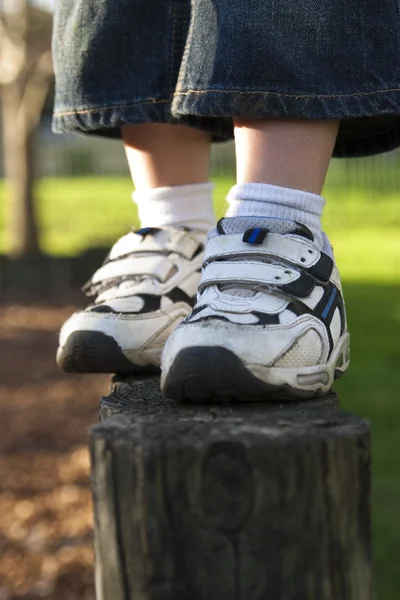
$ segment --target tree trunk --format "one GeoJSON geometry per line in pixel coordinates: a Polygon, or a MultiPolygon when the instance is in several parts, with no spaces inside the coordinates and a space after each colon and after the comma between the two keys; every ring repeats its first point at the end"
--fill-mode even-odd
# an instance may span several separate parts
{"type": "Polygon", "coordinates": [[[20,83],[16,82],[4,88],[2,95],[4,177],[6,184],[6,230],[8,235],[7,244],[7,251],[10,256],[18,257],[39,253],[39,238],[38,227],[35,210],[33,183],[34,183],[34,166],[33,143],[34,133],[28,121],[21,112],[21,96],[20,83]]]}

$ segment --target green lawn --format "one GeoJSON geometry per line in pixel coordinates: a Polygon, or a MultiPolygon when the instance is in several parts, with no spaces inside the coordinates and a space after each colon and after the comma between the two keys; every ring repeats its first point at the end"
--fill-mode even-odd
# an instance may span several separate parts
{"type": "Polygon", "coordinates": [[[372,428],[374,471],[374,492],[373,505],[374,545],[378,591],[377,600],[397,600],[399,596],[400,576],[396,559],[400,543],[400,434],[400,284],[366,283],[344,280],[344,290],[352,339],[352,362],[350,372],[335,385],[345,410],[353,411],[370,419],[372,428]]]}
{"type": "MultiPolygon", "coordinates": [[[[135,205],[130,200],[132,188],[129,178],[89,178],[47,179],[37,183],[39,221],[42,229],[42,249],[53,254],[77,254],[89,246],[109,245],[130,227],[138,225],[135,205]]],[[[378,202],[369,200],[359,191],[347,189],[345,195],[340,187],[331,185],[325,192],[328,200],[325,218],[325,225],[335,249],[343,277],[361,281],[380,281],[390,282],[396,279],[400,282],[400,203],[394,193],[389,191],[378,202]]],[[[217,215],[223,215],[225,196],[232,182],[229,178],[216,178],[215,203],[217,215]]],[[[0,215],[0,252],[6,249],[3,221],[4,214],[0,215]]],[[[3,195],[3,188],[0,183],[0,199],[3,195]]]]}
{"type": "MultiPolygon", "coordinates": [[[[373,201],[360,191],[328,185],[325,194],[328,200],[324,223],[334,247],[343,278],[352,340],[352,365],[350,373],[336,385],[344,408],[359,413],[371,420],[373,436],[374,466],[374,535],[378,600],[398,600],[400,584],[400,573],[397,569],[397,560],[400,543],[400,266],[400,205],[396,194],[387,189],[378,201],[373,201]]],[[[108,245],[132,225],[137,225],[137,214],[129,199],[132,191],[129,179],[80,178],[76,179],[44,180],[38,184],[39,214],[42,230],[43,249],[54,254],[78,253],[88,246],[108,245]]],[[[216,180],[215,204],[218,215],[223,213],[225,195],[232,181],[223,177],[216,180]]],[[[4,249],[5,240],[0,240],[0,249],[4,249]]]]}

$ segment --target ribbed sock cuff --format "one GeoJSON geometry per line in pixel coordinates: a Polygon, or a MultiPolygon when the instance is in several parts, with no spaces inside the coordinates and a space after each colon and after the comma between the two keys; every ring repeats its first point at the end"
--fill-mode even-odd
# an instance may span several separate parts
{"type": "Polygon", "coordinates": [[[207,182],[206,183],[157,188],[133,193],[133,199],[138,207],[139,217],[142,227],[169,227],[197,229],[208,231],[215,226],[215,219],[212,202],[213,183],[207,182]]]}
{"type": "Polygon", "coordinates": [[[317,245],[321,248],[324,244],[322,237],[321,217],[325,204],[324,198],[318,195],[301,191],[265,184],[253,183],[235,185],[230,191],[228,197],[229,208],[226,217],[250,216],[271,217],[296,221],[305,225],[312,231],[317,245]]]}

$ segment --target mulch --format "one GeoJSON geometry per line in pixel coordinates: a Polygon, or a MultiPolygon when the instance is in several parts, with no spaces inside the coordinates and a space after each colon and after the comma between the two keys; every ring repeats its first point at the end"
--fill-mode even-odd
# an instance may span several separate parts
{"type": "Polygon", "coordinates": [[[60,372],[55,363],[58,331],[63,322],[82,302],[78,296],[65,297],[42,300],[31,298],[7,298],[0,305],[0,600],[35,600],[41,598],[60,600],[94,600],[94,587],[91,494],[89,484],[88,428],[98,420],[99,398],[108,390],[109,376],[67,375],[60,372]]]}

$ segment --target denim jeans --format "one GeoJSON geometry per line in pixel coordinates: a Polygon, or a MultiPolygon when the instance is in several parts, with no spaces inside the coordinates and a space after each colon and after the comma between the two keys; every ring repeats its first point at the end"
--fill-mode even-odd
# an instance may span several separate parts
{"type": "Polygon", "coordinates": [[[151,122],[185,123],[209,132],[218,140],[232,138],[233,117],[301,119],[342,119],[335,156],[359,156],[387,151],[400,146],[400,0],[57,0],[53,43],[56,75],[56,105],[54,115],[54,131],[59,132],[77,131],[119,137],[121,125],[151,122]]]}

